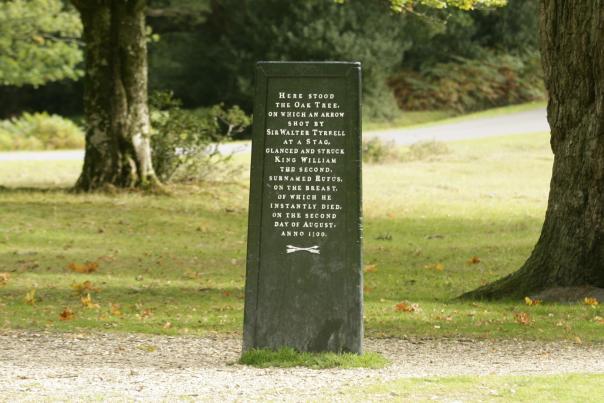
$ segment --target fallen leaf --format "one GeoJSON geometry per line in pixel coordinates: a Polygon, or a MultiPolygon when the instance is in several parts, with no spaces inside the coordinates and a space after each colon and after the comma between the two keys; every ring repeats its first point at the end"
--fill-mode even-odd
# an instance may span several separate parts
{"type": "Polygon", "coordinates": [[[395,311],[398,312],[406,312],[411,313],[409,312],[414,312],[417,310],[418,306],[417,304],[410,304],[403,302],[401,302],[395,305],[395,311]]]}
{"type": "Polygon", "coordinates": [[[575,338],[575,342],[578,344],[582,344],[582,339],[580,337],[576,336],[575,338]]]}
{"type": "Polygon", "coordinates": [[[60,320],[65,321],[74,319],[75,315],[73,311],[69,308],[65,307],[63,311],[60,313],[59,318],[60,320]]]}
{"type": "Polygon", "coordinates": [[[604,318],[599,316],[595,316],[593,319],[596,323],[603,324],[604,324],[604,318]]]}
{"type": "Polygon", "coordinates": [[[525,312],[518,312],[514,314],[514,317],[517,323],[524,325],[527,325],[531,323],[531,319],[529,314],[525,312]]]}
{"type": "Polygon", "coordinates": [[[3,273],[0,273],[0,287],[1,287],[7,284],[10,278],[10,274],[5,272],[1,272],[3,273]]]}
{"type": "Polygon", "coordinates": [[[81,304],[85,307],[91,309],[96,309],[100,308],[100,305],[96,303],[93,302],[90,294],[89,292],[86,296],[82,296],[81,299],[81,304]]]}
{"type": "Polygon", "coordinates": [[[424,268],[425,269],[440,271],[444,271],[445,267],[445,265],[444,264],[439,262],[434,264],[425,265],[424,268]]]}
{"type": "Polygon", "coordinates": [[[142,320],[144,320],[148,318],[152,315],[152,310],[148,308],[146,308],[137,314],[138,318],[142,320]]]}
{"type": "Polygon", "coordinates": [[[595,309],[595,308],[599,303],[599,301],[594,297],[586,297],[583,302],[584,302],[585,305],[588,305],[595,309]]]}
{"type": "Polygon", "coordinates": [[[171,322],[165,322],[163,326],[161,326],[165,329],[168,329],[172,327],[172,326],[171,322]]]}
{"type": "Polygon", "coordinates": [[[81,283],[72,283],[71,287],[72,287],[76,293],[82,294],[85,292],[95,292],[100,291],[100,288],[95,287],[92,282],[87,280],[81,283]]]}
{"type": "Polygon", "coordinates": [[[542,303],[542,300],[536,299],[532,299],[528,296],[524,298],[525,305],[532,306],[538,305],[542,303]]]}
{"type": "Polygon", "coordinates": [[[470,265],[472,265],[477,264],[481,262],[481,259],[477,256],[473,256],[469,259],[468,259],[466,263],[470,265]]]}
{"type": "Polygon", "coordinates": [[[26,304],[33,305],[36,303],[36,289],[33,289],[26,293],[26,294],[24,298],[26,304]]]}
{"type": "Polygon", "coordinates": [[[226,290],[222,292],[222,293],[224,297],[229,297],[231,296],[231,292],[230,291],[226,291],[226,290]]]}
{"type": "Polygon", "coordinates": [[[370,264],[365,266],[363,271],[366,273],[374,273],[378,271],[377,265],[375,264],[370,264]]]}
{"type": "Polygon", "coordinates": [[[87,261],[86,263],[80,264],[72,262],[68,264],[67,268],[74,272],[81,273],[88,273],[95,272],[98,268],[99,266],[97,262],[93,262],[87,261]]]}
{"type": "Polygon", "coordinates": [[[110,303],[110,314],[113,316],[121,316],[122,314],[121,310],[120,309],[120,305],[118,304],[110,303]]]}

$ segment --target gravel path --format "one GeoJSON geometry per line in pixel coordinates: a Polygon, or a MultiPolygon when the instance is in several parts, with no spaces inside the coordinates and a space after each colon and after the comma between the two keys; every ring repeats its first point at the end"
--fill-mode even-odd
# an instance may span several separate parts
{"type": "Polygon", "coordinates": [[[422,127],[391,129],[364,133],[364,137],[368,139],[377,137],[384,141],[391,141],[399,145],[408,145],[422,141],[451,141],[507,135],[514,135],[550,131],[545,108],[537,108],[531,110],[496,116],[486,117],[442,124],[436,124],[422,127]]]}
{"type": "Polygon", "coordinates": [[[240,339],[221,336],[204,338],[114,334],[70,334],[0,331],[0,401],[88,400],[109,401],[187,401],[276,401],[339,400],[339,389],[404,377],[498,374],[546,374],[579,372],[604,373],[604,345],[579,345],[569,342],[491,341],[441,339],[431,340],[367,339],[365,345],[367,350],[380,352],[393,363],[385,369],[343,369],[313,370],[305,368],[281,369],[257,369],[236,364],[240,351],[240,339]]]}

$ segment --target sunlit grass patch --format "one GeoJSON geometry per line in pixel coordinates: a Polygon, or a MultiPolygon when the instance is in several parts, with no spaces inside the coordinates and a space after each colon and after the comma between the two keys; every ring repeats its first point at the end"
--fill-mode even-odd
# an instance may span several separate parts
{"type": "MultiPolygon", "coordinates": [[[[246,175],[227,182],[172,186],[170,195],[147,195],[136,192],[120,192],[113,194],[74,194],[62,190],[0,189],[0,328],[70,331],[108,331],[203,335],[215,332],[241,334],[243,317],[248,193],[246,175]],[[69,267],[86,267],[86,261],[97,264],[95,271],[79,273],[69,267]],[[26,295],[35,288],[35,304],[26,303],[26,295]],[[91,301],[83,303],[89,293],[91,301]]],[[[546,206],[552,159],[547,133],[534,134],[447,143],[448,153],[423,160],[364,165],[363,169],[365,334],[375,337],[442,337],[511,338],[587,342],[604,340],[604,304],[594,305],[543,304],[530,306],[523,299],[494,302],[457,301],[456,296],[520,268],[538,239],[546,206]]],[[[34,161],[22,171],[16,162],[0,166],[0,185],[27,171],[21,178],[28,187],[42,177],[52,181],[54,171],[75,179],[81,166],[50,161],[34,161]]],[[[249,153],[234,157],[235,163],[249,165],[249,153]]]]}
{"type": "Polygon", "coordinates": [[[426,402],[430,401],[489,402],[511,401],[516,402],[599,402],[604,394],[604,375],[585,374],[539,375],[533,374],[529,376],[466,376],[423,378],[416,379],[409,378],[362,387],[353,387],[342,391],[342,400],[360,402],[371,400],[377,400],[426,402]]]}

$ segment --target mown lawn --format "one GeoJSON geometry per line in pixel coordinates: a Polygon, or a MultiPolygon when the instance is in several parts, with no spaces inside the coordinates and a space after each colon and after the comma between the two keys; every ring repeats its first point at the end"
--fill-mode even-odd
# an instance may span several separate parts
{"type": "MultiPolygon", "coordinates": [[[[79,195],[60,190],[77,178],[79,162],[0,162],[0,185],[15,187],[0,190],[0,274],[0,323],[0,329],[54,329],[62,331],[102,330],[174,334],[241,333],[242,321],[248,186],[246,175],[219,183],[174,187],[170,196],[153,196],[134,193],[79,195]],[[50,189],[34,190],[30,185],[50,189]]],[[[370,336],[447,336],[540,339],[566,339],[583,342],[604,340],[604,311],[601,306],[544,304],[529,307],[520,299],[493,303],[458,301],[455,296],[517,269],[527,257],[538,236],[545,209],[552,158],[546,133],[450,143],[448,154],[419,161],[364,166],[365,254],[365,309],[366,333],[370,336]]],[[[239,163],[247,164],[249,156],[239,156],[239,163]]]]}
{"type": "Polygon", "coordinates": [[[343,392],[344,400],[354,402],[364,402],[370,400],[379,400],[409,402],[512,402],[600,402],[604,392],[604,375],[582,374],[564,374],[566,375],[516,376],[468,376],[412,379],[408,378],[366,387],[354,387],[343,392]]]}

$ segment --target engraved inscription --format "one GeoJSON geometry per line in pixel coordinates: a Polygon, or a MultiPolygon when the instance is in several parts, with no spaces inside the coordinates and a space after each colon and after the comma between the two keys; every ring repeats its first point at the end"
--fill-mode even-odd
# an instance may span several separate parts
{"type": "Polygon", "coordinates": [[[321,93],[301,91],[297,92],[277,89],[268,99],[276,99],[268,104],[266,124],[265,160],[269,162],[272,168],[266,177],[266,183],[272,191],[266,201],[269,205],[272,229],[282,238],[292,244],[287,246],[287,253],[299,252],[320,253],[319,245],[310,245],[308,241],[315,239],[327,239],[342,223],[344,204],[343,200],[344,174],[341,170],[345,156],[346,131],[345,126],[346,113],[342,109],[340,95],[334,92],[321,93]]]}

